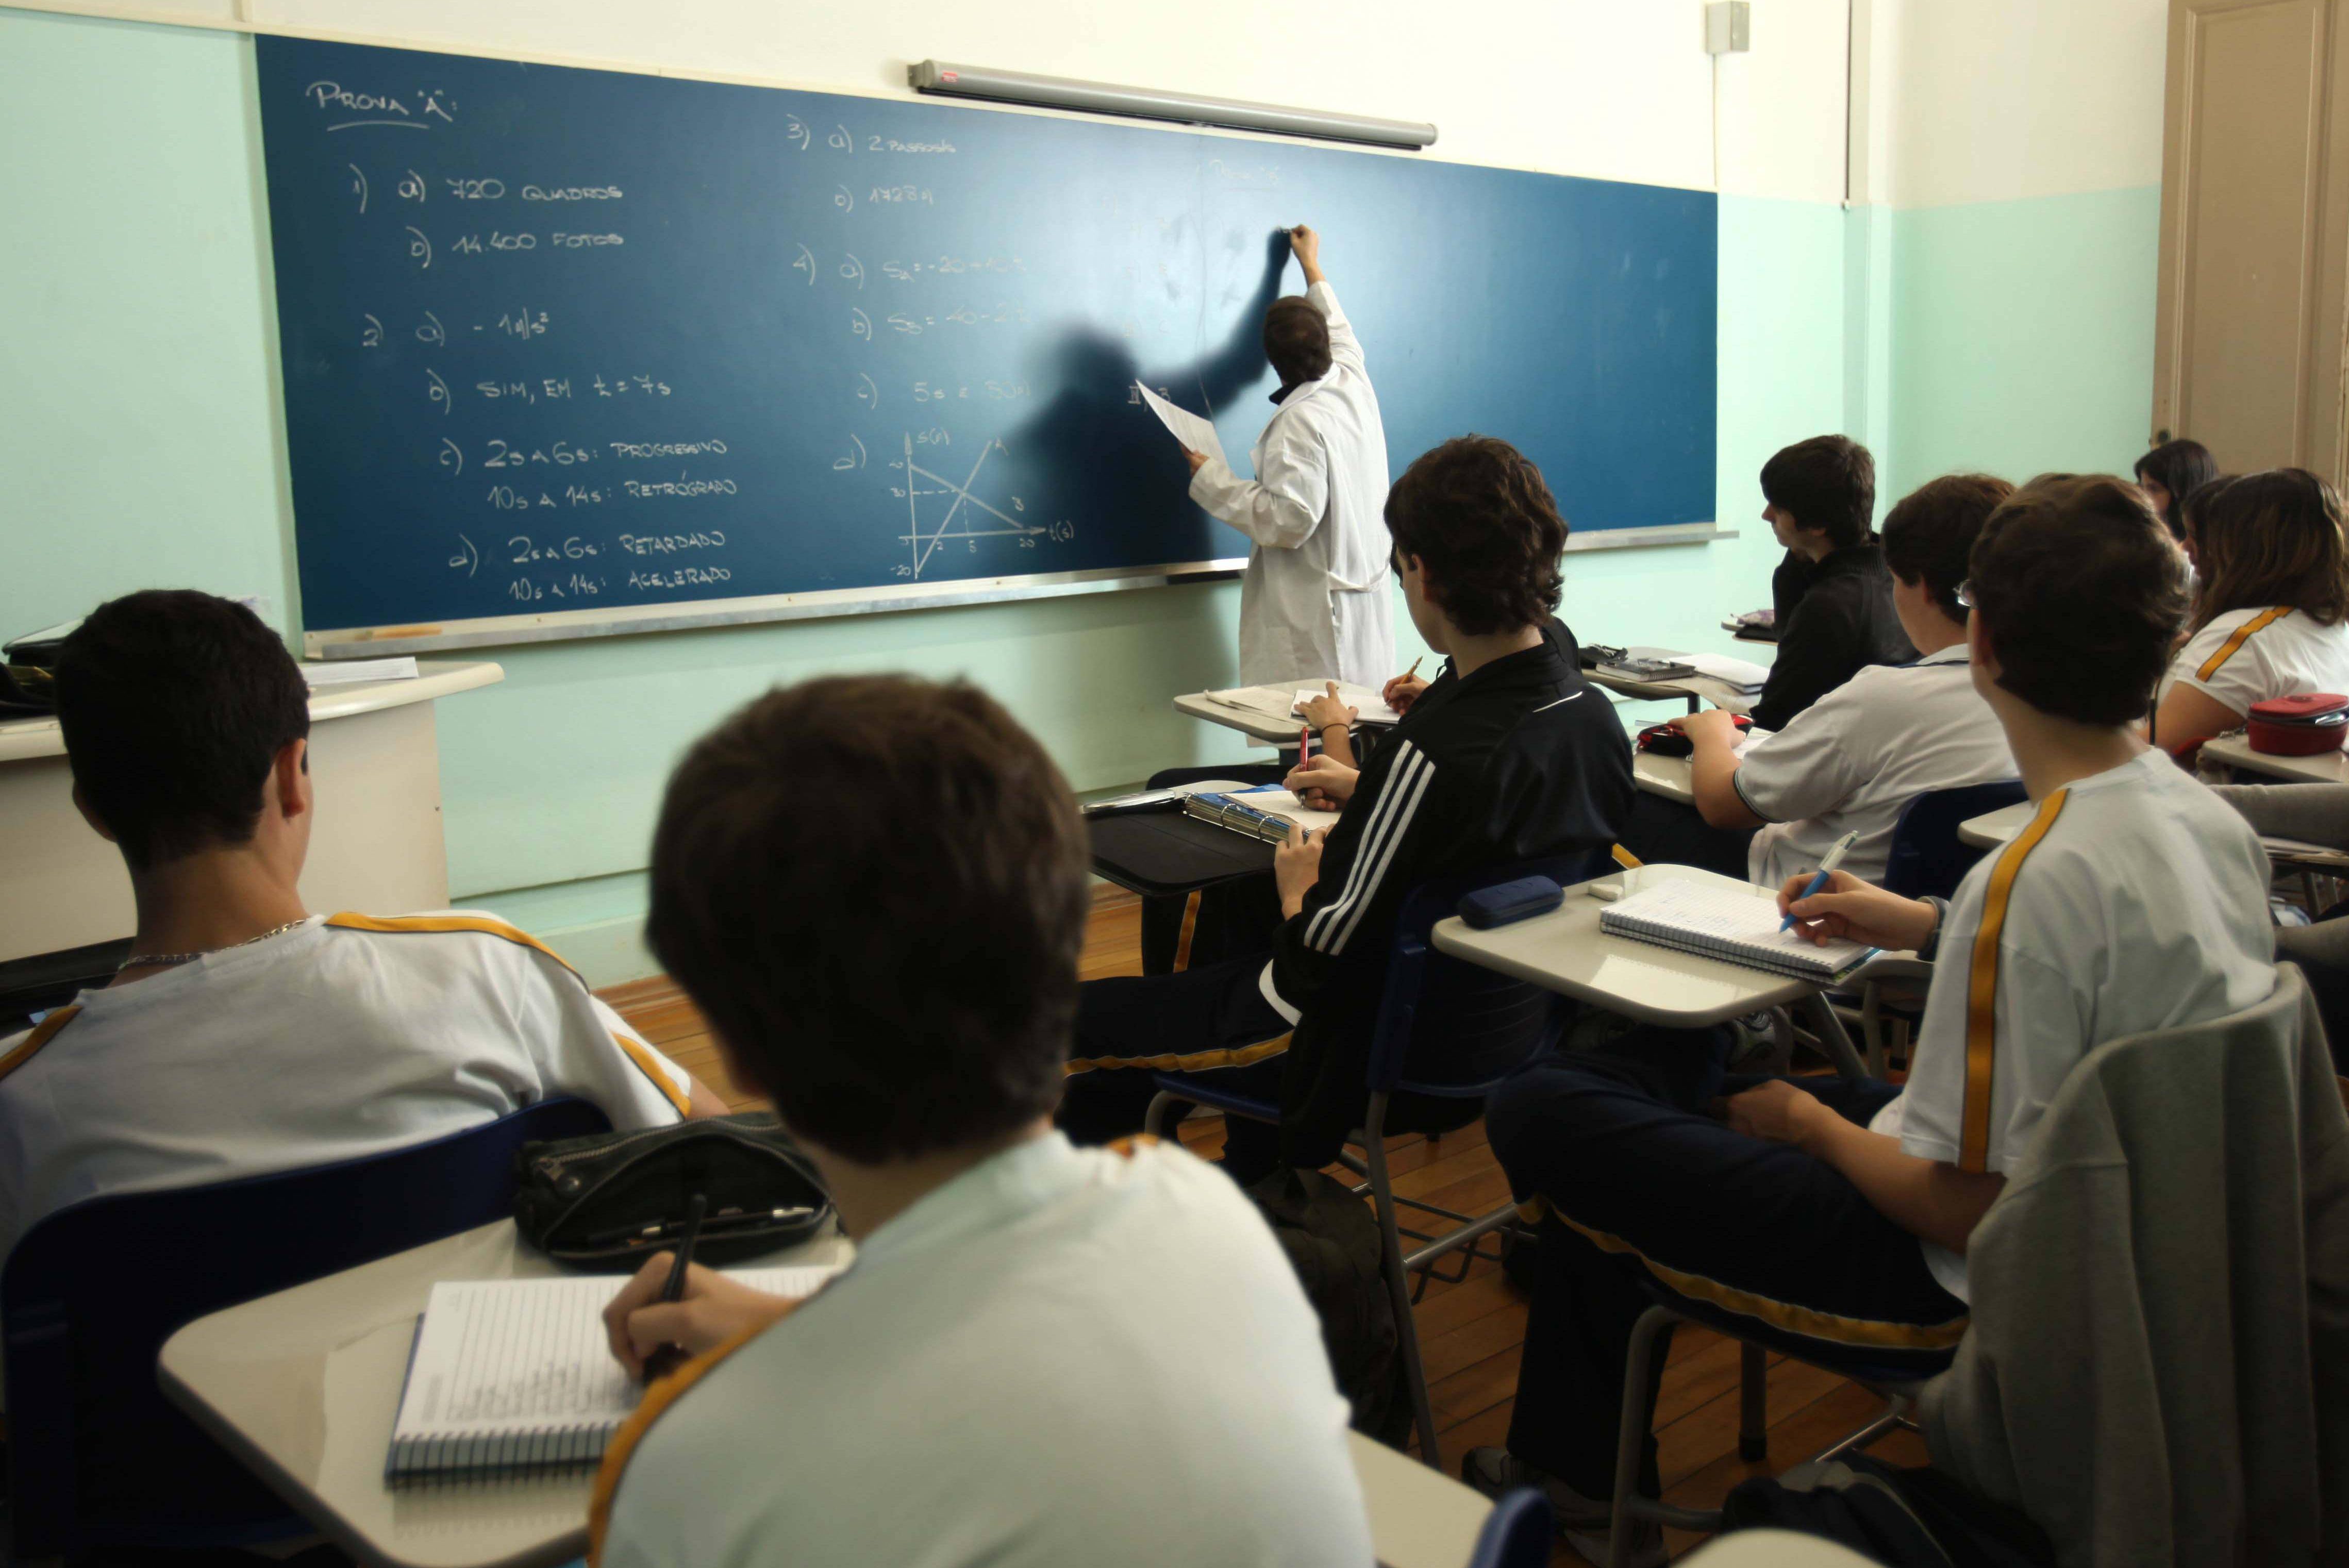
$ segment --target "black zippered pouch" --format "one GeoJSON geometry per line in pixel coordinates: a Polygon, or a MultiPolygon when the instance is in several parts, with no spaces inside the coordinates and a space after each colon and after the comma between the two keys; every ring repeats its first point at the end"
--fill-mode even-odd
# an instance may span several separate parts
{"type": "Polygon", "coordinates": [[[597,1272],[634,1273],[646,1257],[678,1243],[691,1195],[705,1194],[708,1208],[694,1260],[714,1266],[738,1262],[812,1239],[833,1214],[814,1166],[771,1112],[752,1112],[645,1130],[526,1144],[516,1154],[515,1220],[523,1237],[559,1262],[597,1272]]]}

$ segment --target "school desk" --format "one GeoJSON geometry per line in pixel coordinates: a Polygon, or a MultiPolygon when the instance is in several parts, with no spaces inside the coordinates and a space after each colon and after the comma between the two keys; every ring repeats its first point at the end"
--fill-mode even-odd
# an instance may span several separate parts
{"type": "Polygon", "coordinates": [[[1634,783],[1640,791],[1684,805],[1693,805],[1692,758],[1661,756],[1648,751],[1634,750],[1634,783]]]}
{"type": "MultiPolygon", "coordinates": [[[[1839,1070],[1850,1078],[1863,1075],[1861,1061],[1843,1025],[1816,984],[1603,932],[1599,922],[1606,903],[1588,895],[1592,882],[1568,888],[1563,903],[1553,913],[1479,932],[1454,915],[1433,928],[1432,940],[1437,951],[1568,995],[1640,1022],[1674,1028],[1702,1028],[1771,1007],[1802,1006],[1839,1070]]],[[[1660,880],[1707,881],[1774,903],[1775,894],[1696,867],[1653,864],[1593,880],[1611,884],[1631,878],[1633,891],[1660,880]]]]}
{"type": "MultiPolygon", "coordinates": [[[[438,1281],[549,1276],[563,1271],[518,1239],[512,1221],[502,1221],[198,1318],[170,1337],[158,1360],[164,1394],[360,1563],[375,1568],[532,1568],[566,1563],[584,1553],[593,1473],[392,1491],[382,1473],[417,1318],[438,1281]]],[[[1490,1505],[1483,1496],[1357,1434],[1349,1435],[1379,1561],[1392,1568],[1464,1568],[1490,1505]]],[[[850,1243],[831,1236],[757,1261],[761,1264],[838,1264],[851,1255],[850,1243]]]]}
{"type": "Polygon", "coordinates": [[[2253,751],[2245,734],[2234,733],[2212,738],[2201,747],[2200,756],[2203,760],[2276,779],[2295,782],[2349,783],[2349,752],[2338,750],[2302,758],[2253,751]]]}
{"type": "MultiPolygon", "coordinates": [[[[311,693],[309,753],[319,805],[300,891],[310,909],[395,912],[446,908],[449,899],[435,713],[438,699],[500,682],[503,672],[496,663],[427,661],[416,679],[325,686],[311,693]]],[[[129,878],[117,850],[86,825],[72,803],[70,774],[59,725],[54,717],[0,723],[0,870],[10,893],[0,904],[0,962],[127,939],[136,925],[129,878]]]]}
{"type": "Polygon", "coordinates": [[[1961,843],[1977,848],[1989,849],[2003,845],[2022,831],[2037,810],[2036,803],[2025,800],[1964,821],[1958,828],[1958,838],[1961,843]]]}
{"type": "Polygon", "coordinates": [[[1182,695],[1173,698],[1175,709],[1191,717],[1242,732],[1256,739],[1295,748],[1306,721],[1290,712],[1296,692],[1302,684],[1220,689],[1182,695]]]}

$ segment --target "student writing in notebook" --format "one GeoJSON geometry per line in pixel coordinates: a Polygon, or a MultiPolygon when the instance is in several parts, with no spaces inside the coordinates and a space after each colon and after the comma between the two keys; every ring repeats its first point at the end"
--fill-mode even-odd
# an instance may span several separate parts
{"type": "Polygon", "coordinates": [[[1347,1418],[1310,1305],[1265,1221],[1224,1177],[1172,1143],[1080,1150],[1050,1126],[1069,1047],[1089,899],[1087,839],[1068,789],[1040,745],[978,690],[891,676],[818,681],[759,698],[695,746],[671,779],[654,839],[649,942],[707,1016],[733,1071],[765,1093],[820,1167],[858,1253],[849,1271],[796,1306],[691,1267],[681,1303],[657,1301],[669,1260],[655,1257],[606,1312],[615,1354],[633,1371],[662,1343],[708,1354],[655,1387],[608,1453],[590,1517],[601,1568],[785,1563],[810,1568],[1201,1562],[1360,1568],[1372,1554],[1346,1438],[1347,1418]]]}
{"type": "Polygon", "coordinates": [[[0,1248],[53,1209],[109,1191],[186,1185],[347,1159],[451,1133],[554,1095],[589,1099],[624,1130],[725,1111],[723,1103],[635,1033],[536,939],[488,915],[314,915],[297,891],[317,801],[307,761],[307,689],[284,645],[246,608],[199,592],[144,592],[101,604],[64,644],[57,673],[58,711],[78,806],[92,828],[117,844],[129,869],[138,918],[130,955],[110,986],[84,992],[26,1036],[0,1044],[0,1248]]]}
{"type": "MultiPolygon", "coordinates": [[[[1061,1122],[1080,1141],[1098,1142],[1139,1129],[1154,1091],[1152,1072],[1171,1058],[1237,1091],[1281,1104],[1279,1128],[1233,1119],[1224,1161],[1237,1180],[1253,1181],[1280,1163],[1316,1168],[1332,1159],[1364,1109],[1366,1055],[1394,920],[1408,892],[1432,878],[1609,846],[1633,792],[1628,742],[1611,707],[1583,681],[1568,633],[1555,619],[1567,527],[1537,468],[1505,441],[1475,436],[1451,440],[1417,459],[1389,494],[1385,516],[1409,611],[1424,641],[1449,658],[1360,774],[1320,757],[1290,776],[1290,788],[1343,803],[1328,837],[1299,835],[1275,858],[1280,917],[1270,948],[1175,974],[1092,981],[1084,988],[1061,1122]]],[[[1472,1100],[1421,1107],[1458,1125],[1475,1115],[1472,1100]]]]}
{"type": "Polygon", "coordinates": [[[2199,573],[2191,630],[2160,686],[2152,724],[2154,743],[2175,756],[2244,722],[2253,702],[2305,692],[2349,695],[2349,552],[2340,498],[2324,480],[2302,469],[2282,469],[2214,481],[2192,494],[2188,511],[2199,573]]]}
{"type": "Polygon", "coordinates": [[[1976,691],[1969,673],[1966,637],[1969,611],[1959,598],[1973,542],[1991,512],[2013,491],[2011,483],[1987,475],[1952,475],[1928,482],[1892,508],[1881,534],[1901,629],[1921,655],[1911,665],[1867,666],[1774,734],[1737,752],[1737,731],[1726,712],[1709,710],[1673,722],[1691,738],[1694,810],[1716,830],[1754,830],[1744,871],[1754,882],[1774,887],[1811,866],[1847,830],[1860,833],[1843,866],[1864,880],[1882,877],[1900,812],[1920,793],[2017,778],[2015,762],[1995,713],[1976,691]]]}
{"type": "MultiPolygon", "coordinates": [[[[1487,1110],[1493,1146],[1516,1192],[1546,1204],[1535,1295],[1507,1448],[1472,1450],[1464,1471],[1486,1491],[1525,1481],[1545,1488],[1571,1533],[1605,1531],[1629,1333],[1645,1304],[1636,1272],[1783,1331],[1885,1350],[1953,1346],[1966,1326],[1966,1241],[2029,1146],[2047,1103],[2075,1063],[2103,1041],[2220,1017],[2257,1003],[2273,985],[2265,857],[2249,825],[2142,741],[2136,728],[2186,611],[2184,561],[2137,490],[2115,478],[2057,476],[2025,486],[1987,521],[1970,559],[1968,642],[1973,684],[1999,717],[2038,812],[2021,836],[1975,866],[1949,904],[1894,896],[1843,872],[1816,898],[1790,881],[1780,900],[1811,934],[1918,951],[1938,964],[1906,1088],[1817,1078],[1722,1081],[1718,1037],[1644,1033],[1621,1052],[1584,1054],[1529,1068],[1495,1093],[1487,1110]],[[1720,1120],[1704,1113],[1726,1091],[1720,1120]]],[[[1661,1532],[1649,1526],[1636,1561],[1662,1562],[1661,1532]]],[[[1653,1441],[1642,1460],[1642,1490],[1657,1486],[1653,1441]]]]}

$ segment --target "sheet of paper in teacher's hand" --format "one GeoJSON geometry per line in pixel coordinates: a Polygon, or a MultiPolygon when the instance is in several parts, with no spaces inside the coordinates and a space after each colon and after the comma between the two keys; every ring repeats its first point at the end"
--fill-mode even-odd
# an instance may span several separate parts
{"type": "Polygon", "coordinates": [[[1136,387],[1145,403],[1184,447],[1228,466],[1213,424],[1208,420],[1182,408],[1137,382],[1136,387]]]}

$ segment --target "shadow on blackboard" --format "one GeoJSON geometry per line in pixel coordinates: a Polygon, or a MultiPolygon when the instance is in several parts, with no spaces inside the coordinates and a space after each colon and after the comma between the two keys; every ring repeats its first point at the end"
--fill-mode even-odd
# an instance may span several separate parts
{"type": "MultiPolygon", "coordinates": [[[[1212,417],[1267,377],[1270,367],[1262,346],[1263,316],[1279,294],[1290,253],[1286,230],[1269,235],[1263,274],[1254,295],[1241,306],[1224,344],[1189,366],[1144,372],[1124,342],[1099,327],[1081,325],[1068,329],[1047,347],[1045,377],[1055,392],[1036,418],[1013,434],[1007,444],[1056,478],[1055,492],[1071,514],[1097,520],[1097,526],[1151,528],[1189,518],[1203,552],[1243,548],[1245,543],[1213,525],[1188,498],[1189,471],[1179,445],[1132,392],[1137,379],[1189,410],[1212,417]]],[[[1251,431],[1262,421],[1250,416],[1251,431]]]]}

